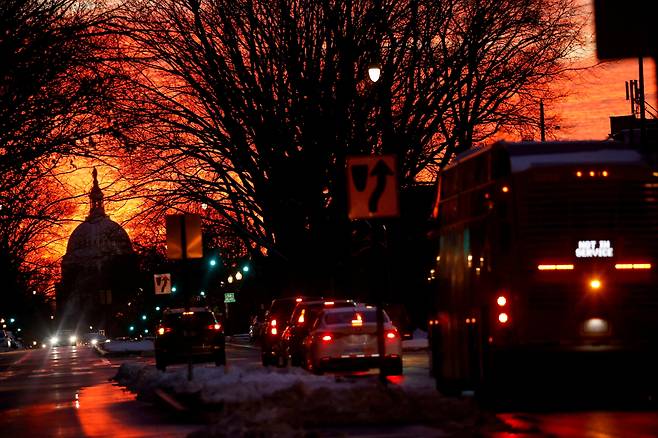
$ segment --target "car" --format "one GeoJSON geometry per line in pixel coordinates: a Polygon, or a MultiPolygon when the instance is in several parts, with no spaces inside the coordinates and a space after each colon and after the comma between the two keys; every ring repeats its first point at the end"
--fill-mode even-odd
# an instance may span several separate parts
{"type": "Polygon", "coordinates": [[[301,366],[303,361],[303,342],[310,329],[319,313],[325,308],[354,307],[358,304],[353,300],[347,299],[336,299],[334,300],[325,300],[303,301],[296,304],[289,321],[281,336],[280,343],[277,353],[281,357],[277,357],[279,364],[283,366],[289,363],[293,366],[301,366]]]}
{"type": "MultiPolygon", "coordinates": [[[[380,359],[378,354],[376,309],[372,306],[360,305],[353,308],[348,307],[327,309],[321,311],[303,343],[305,359],[303,364],[305,368],[317,374],[330,370],[361,370],[380,367],[380,359]]],[[[385,352],[382,374],[387,375],[401,375],[403,371],[402,356],[402,344],[400,335],[385,311],[383,311],[385,352]]]]}
{"type": "Polygon", "coordinates": [[[107,338],[103,334],[96,332],[84,333],[78,340],[78,344],[86,346],[94,346],[100,343],[103,343],[107,341],[107,338]]]}
{"type": "Polygon", "coordinates": [[[154,343],[155,363],[158,370],[165,371],[168,365],[177,363],[212,361],[218,366],[226,365],[225,336],[222,324],[218,321],[210,309],[203,307],[192,307],[187,309],[181,308],[165,309],[157,329],[154,343]]]}
{"type": "Polygon", "coordinates": [[[261,356],[263,366],[273,365],[277,365],[278,361],[281,356],[278,351],[280,337],[284,330],[297,303],[310,300],[321,300],[321,297],[299,296],[294,297],[285,297],[272,300],[270,307],[266,313],[264,319],[260,338],[261,356]]]}
{"type": "Polygon", "coordinates": [[[49,339],[49,343],[51,347],[64,346],[76,346],[78,341],[78,337],[75,331],[71,330],[64,329],[58,331],[52,335],[49,339]]]}

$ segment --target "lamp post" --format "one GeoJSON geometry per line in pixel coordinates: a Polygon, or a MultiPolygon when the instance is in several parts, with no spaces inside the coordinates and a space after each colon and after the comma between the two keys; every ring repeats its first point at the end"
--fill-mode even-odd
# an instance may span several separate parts
{"type": "MultiPolygon", "coordinates": [[[[382,292],[381,290],[376,292],[376,327],[377,345],[379,361],[379,379],[382,383],[386,384],[385,363],[386,365],[385,356],[384,321],[384,317],[382,292]]],[[[381,64],[378,59],[377,59],[370,62],[368,66],[368,74],[369,78],[373,84],[376,84],[379,80],[381,76],[381,64]]],[[[379,98],[380,94],[378,89],[374,89],[375,101],[378,106],[381,103],[379,98]]],[[[376,243],[375,247],[377,251],[380,251],[380,245],[376,243]]]]}

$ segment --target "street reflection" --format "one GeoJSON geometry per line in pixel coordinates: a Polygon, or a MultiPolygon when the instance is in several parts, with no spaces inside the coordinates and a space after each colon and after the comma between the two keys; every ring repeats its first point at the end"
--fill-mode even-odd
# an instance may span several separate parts
{"type": "Polygon", "coordinates": [[[144,409],[142,405],[138,411],[136,406],[143,403],[136,400],[136,395],[126,391],[110,382],[80,389],[80,393],[76,393],[74,402],[77,409],[78,420],[85,437],[116,437],[120,438],[133,437],[182,437],[201,427],[201,425],[189,425],[167,424],[155,411],[150,415],[144,415],[144,409]],[[141,412],[137,416],[136,412],[141,412]]]}

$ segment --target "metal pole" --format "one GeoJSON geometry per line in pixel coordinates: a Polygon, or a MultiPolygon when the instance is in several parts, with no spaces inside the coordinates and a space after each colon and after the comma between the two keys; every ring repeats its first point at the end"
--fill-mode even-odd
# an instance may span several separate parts
{"type": "MultiPolygon", "coordinates": [[[[190,308],[190,300],[188,271],[189,267],[187,255],[187,245],[185,221],[185,215],[181,215],[180,225],[181,229],[181,249],[182,253],[181,257],[183,285],[184,306],[186,313],[190,308]]],[[[191,344],[188,341],[187,346],[188,371],[187,375],[188,381],[193,381],[193,373],[191,344]]],[[[183,326],[185,330],[185,318],[183,318],[183,326]]]]}
{"type": "Polygon", "coordinates": [[[544,108],[543,99],[540,99],[540,130],[541,142],[545,142],[545,125],[544,112],[544,108]]]}
{"type": "Polygon", "coordinates": [[[645,104],[644,74],[643,69],[643,58],[639,56],[639,90],[640,112],[640,142],[643,147],[646,143],[646,127],[645,121],[646,117],[645,104]]]}

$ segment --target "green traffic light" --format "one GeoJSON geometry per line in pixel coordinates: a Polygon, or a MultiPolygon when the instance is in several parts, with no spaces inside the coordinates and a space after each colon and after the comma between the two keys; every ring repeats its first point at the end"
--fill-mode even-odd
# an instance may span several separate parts
{"type": "Polygon", "coordinates": [[[172,293],[177,291],[176,285],[175,287],[174,285],[171,289],[172,293]]]}
{"type": "Polygon", "coordinates": [[[242,268],[243,272],[247,273],[245,272],[249,272],[249,265],[245,265],[245,266],[242,268]]]}
{"type": "Polygon", "coordinates": [[[218,262],[214,259],[211,259],[209,263],[211,267],[214,267],[217,263],[218,262]]]}
{"type": "Polygon", "coordinates": [[[147,318],[147,316],[146,315],[142,315],[142,320],[146,320],[147,318]]]}
{"type": "Polygon", "coordinates": [[[129,331],[134,331],[134,326],[131,325],[129,328],[129,331]]]}

